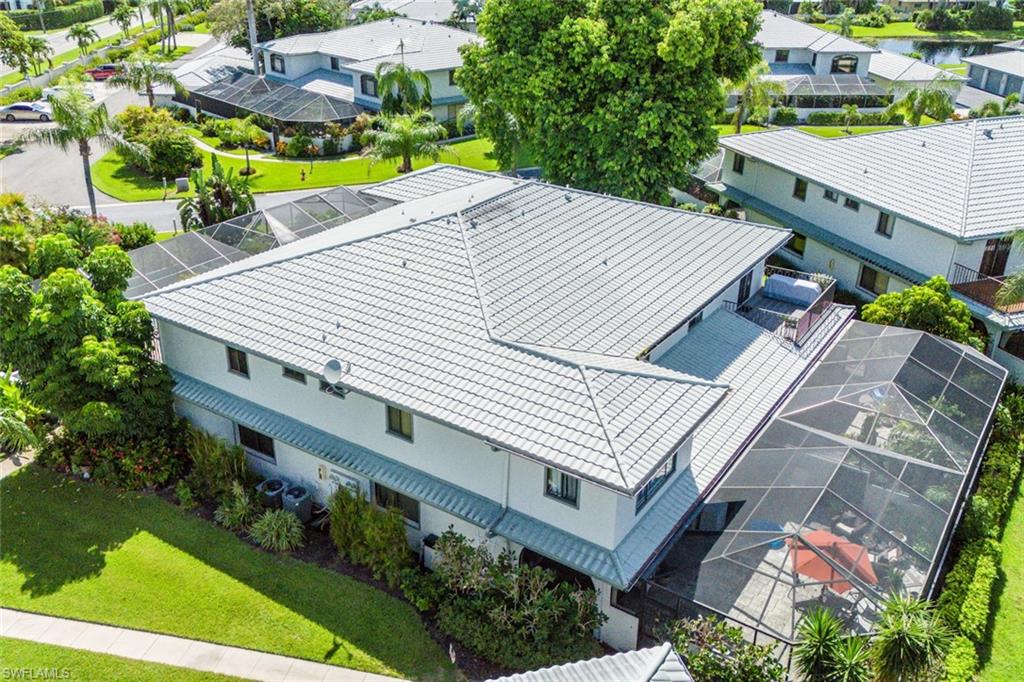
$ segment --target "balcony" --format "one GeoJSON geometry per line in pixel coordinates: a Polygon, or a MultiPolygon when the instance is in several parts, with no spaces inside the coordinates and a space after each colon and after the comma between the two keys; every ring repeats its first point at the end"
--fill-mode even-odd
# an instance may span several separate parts
{"type": "Polygon", "coordinates": [[[767,265],[761,289],[740,306],[728,301],[725,307],[771,332],[776,336],[790,342],[799,347],[814,330],[825,316],[833,302],[836,280],[830,276],[819,273],[807,273],[767,265]],[[794,281],[801,283],[793,286],[794,281]]]}
{"type": "Polygon", "coordinates": [[[949,280],[953,290],[970,299],[994,310],[1009,314],[1024,312],[1024,303],[1017,303],[1003,306],[996,304],[996,294],[1006,277],[995,277],[983,274],[959,263],[953,263],[949,280]]]}

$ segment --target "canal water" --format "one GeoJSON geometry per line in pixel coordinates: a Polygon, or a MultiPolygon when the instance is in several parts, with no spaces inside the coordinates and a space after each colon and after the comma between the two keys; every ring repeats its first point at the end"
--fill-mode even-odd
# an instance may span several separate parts
{"type": "Polygon", "coordinates": [[[995,42],[941,41],[892,38],[878,40],[875,45],[882,49],[901,54],[912,52],[917,52],[921,54],[924,62],[931,64],[957,64],[965,57],[991,53],[995,42]]]}

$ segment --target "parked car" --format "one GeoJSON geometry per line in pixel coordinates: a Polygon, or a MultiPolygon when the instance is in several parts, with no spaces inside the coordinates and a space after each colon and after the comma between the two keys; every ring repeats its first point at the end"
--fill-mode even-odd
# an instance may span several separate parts
{"type": "MultiPolygon", "coordinates": [[[[66,90],[65,87],[57,85],[45,88],[42,91],[42,99],[47,101],[56,95],[66,90]]],[[[85,93],[88,98],[94,100],[95,96],[91,89],[85,87],[85,93]]]]}
{"type": "Polygon", "coordinates": [[[94,81],[105,81],[115,74],[117,70],[117,64],[102,64],[95,67],[85,70],[85,73],[92,77],[94,81]]]}
{"type": "Polygon", "coordinates": [[[19,120],[36,120],[44,122],[50,121],[52,117],[52,111],[49,104],[45,102],[33,102],[29,103],[24,102],[13,104],[0,108],[0,118],[9,122],[19,120]]]}

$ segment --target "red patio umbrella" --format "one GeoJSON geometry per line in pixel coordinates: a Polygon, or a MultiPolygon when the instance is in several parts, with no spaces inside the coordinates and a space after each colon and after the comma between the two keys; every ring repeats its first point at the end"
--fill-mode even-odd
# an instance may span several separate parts
{"type": "Polygon", "coordinates": [[[790,538],[791,554],[794,572],[808,577],[813,580],[828,584],[831,589],[838,593],[844,593],[852,587],[843,574],[821,555],[826,556],[833,562],[866,583],[874,586],[878,581],[865,548],[842,537],[825,530],[816,530],[801,536],[790,538]]]}

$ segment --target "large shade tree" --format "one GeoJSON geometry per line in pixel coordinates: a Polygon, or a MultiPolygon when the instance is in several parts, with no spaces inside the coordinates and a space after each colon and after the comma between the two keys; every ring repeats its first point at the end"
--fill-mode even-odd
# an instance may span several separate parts
{"type": "Polygon", "coordinates": [[[462,47],[464,64],[457,72],[458,83],[477,109],[476,129],[496,142],[498,158],[510,156],[499,130],[507,130],[508,115],[518,122],[523,141],[551,181],[632,198],[664,199],[668,186],[685,178],[688,168],[716,152],[715,121],[725,107],[723,80],[738,81],[763,57],[754,39],[759,28],[761,5],[753,0],[488,0],[478,18],[478,30],[486,41],[462,47]]]}
{"type": "Polygon", "coordinates": [[[55,146],[65,151],[75,148],[81,157],[89,202],[92,216],[97,214],[95,193],[90,166],[92,150],[91,144],[94,140],[119,150],[145,156],[147,152],[140,146],[124,139],[114,131],[105,104],[93,102],[80,83],[71,82],[59,93],[51,98],[52,118],[56,125],[50,128],[31,130],[22,137],[20,143],[35,142],[55,146]]]}

